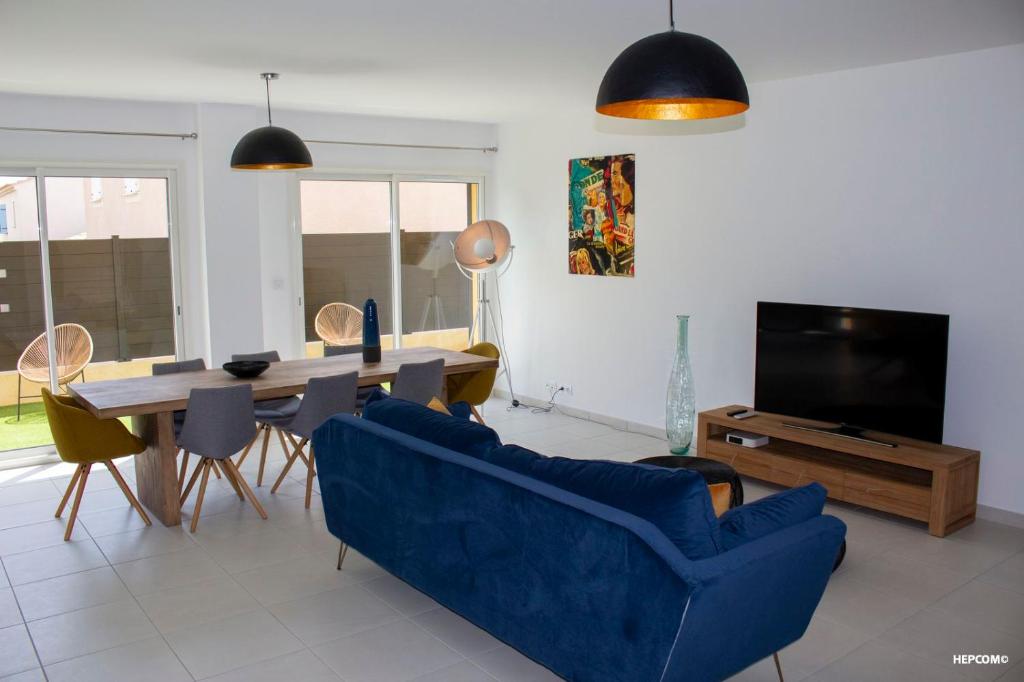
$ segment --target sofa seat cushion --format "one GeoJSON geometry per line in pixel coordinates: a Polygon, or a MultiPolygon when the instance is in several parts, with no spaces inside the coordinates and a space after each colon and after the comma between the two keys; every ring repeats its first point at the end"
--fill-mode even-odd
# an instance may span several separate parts
{"type": "Polygon", "coordinates": [[[715,556],[721,551],[718,523],[704,479],[698,472],[682,469],[669,469],[657,466],[597,460],[580,460],[561,457],[546,457],[516,445],[506,445],[489,451],[484,457],[486,461],[648,520],[656,526],[689,558],[694,560],[715,556]]]}
{"type": "Polygon", "coordinates": [[[417,438],[465,455],[481,458],[489,451],[501,445],[498,435],[493,429],[467,419],[438,412],[426,406],[400,399],[387,398],[368,401],[363,411],[363,418],[417,438]]]}
{"type": "Polygon", "coordinates": [[[822,514],[827,492],[823,486],[817,483],[812,483],[801,487],[785,490],[727,511],[719,520],[721,536],[724,549],[728,550],[750,541],[803,522],[822,514]]]}

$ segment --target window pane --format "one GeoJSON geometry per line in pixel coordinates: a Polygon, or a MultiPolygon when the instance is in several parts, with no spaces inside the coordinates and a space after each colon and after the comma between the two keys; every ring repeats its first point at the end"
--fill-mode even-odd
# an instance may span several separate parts
{"type": "Polygon", "coordinates": [[[37,344],[37,352],[30,352],[23,363],[26,376],[21,376],[17,370],[19,357],[45,330],[45,316],[42,284],[36,182],[34,177],[6,177],[0,177],[0,205],[7,233],[0,233],[0,301],[0,451],[4,451],[50,444],[52,440],[39,398],[40,388],[46,385],[48,360],[45,345],[37,344]],[[19,402],[19,387],[22,396],[19,402]]]}
{"type": "MultiPolygon", "coordinates": [[[[391,191],[389,182],[367,181],[303,180],[300,185],[304,288],[306,354],[310,357],[321,356],[324,344],[315,330],[316,314],[325,306],[332,303],[346,303],[361,311],[366,298],[374,298],[377,304],[384,349],[392,347],[392,316],[390,236],[391,191]]],[[[361,336],[354,339],[352,343],[361,343],[361,336]]]]}
{"type": "Polygon", "coordinates": [[[85,380],[92,380],[149,375],[152,362],[173,360],[176,353],[172,270],[168,214],[167,180],[163,178],[77,177],[45,177],[48,236],[55,326],[70,322],[84,327],[94,343],[91,361],[85,372],[85,380]],[[124,190],[130,185],[136,190],[130,193],[124,190]]]}
{"type": "Polygon", "coordinates": [[[451,243],[466,226],[476,220],[479,185],[472,183],[450,182],[400,182],[399,187],[400,225],[402,264],[402,318],[404,346],[435,346],[460,350],[467,346],[467,336],[473,313],[473,282],[462,274],[455,263],[451,243]]]}

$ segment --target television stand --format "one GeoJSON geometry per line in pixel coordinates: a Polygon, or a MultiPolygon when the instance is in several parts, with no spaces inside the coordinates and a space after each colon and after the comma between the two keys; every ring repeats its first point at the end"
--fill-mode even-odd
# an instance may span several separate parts
{"type": "Polygon", "coordinates": [[[835,436],[872,444],[890,448],[895,448],[899,445],[892,442],[866,437],[863,429],[858,428],[843,424],[837,427],[814,427],[788,422],[783,422],[782,425],[787,428],[830,434],[835,436]]]}
{"type": "Polygon", "coordinates": [[[978,451],[867,431],[858,437],[829,432],[830,424],[766,413],[743,420],[733,419],[725,414],[744,406],[732,405],[700,413],[698,419],[697,449],[700,456],[728,463],[740,474],[790,487],[817,481],[827,488],[829,498],[925,522],[931,535],[942,537],[971,523],[975,519],[980,456],[978,451]],[[725,434],[735,429],[769,437],[769,444],[759,448],[749,448],[725,442],[725,434]]]}

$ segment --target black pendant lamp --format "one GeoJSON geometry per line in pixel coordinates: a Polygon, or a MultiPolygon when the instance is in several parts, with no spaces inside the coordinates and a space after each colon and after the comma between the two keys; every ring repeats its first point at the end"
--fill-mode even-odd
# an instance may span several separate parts
{"type": "Polygon", "coordinates": [[[309,150],[298,136],[285,128],[277,127],[272,124],[270,101],[270,81],[279,78],[278,73],[263,73],[259,75],[266,81],[268,125],[253,130],[244,135],[235,146],[231,159],[232,169],[251,170],[286,170],[308,168],[313,166],[309,150]]]}
{"type": "Polygon", "coordinates": [[[596,102],[596,112],[606,115],[626,118],[670,120],[714,118],[739,114],[749,109],[749,96],[742,73],[728,53],[716,43],[704,37],[675,30],[673,0],[669,0],[670,30],[643,38],[626,48],[609,67],[601,83],[596,102]]]}

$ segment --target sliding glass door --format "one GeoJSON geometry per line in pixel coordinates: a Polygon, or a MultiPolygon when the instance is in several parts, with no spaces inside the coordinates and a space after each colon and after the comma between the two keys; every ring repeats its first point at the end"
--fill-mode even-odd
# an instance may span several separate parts
{"type": "Polygon", "coordinates": [[[377,301],[384,348],[427,345],[460,350],[468,345],[468,332],[474,312],[474,280],[463,275],[455,264],[451,244],[459,232],[478,218],[481,190],[480,179],[391,176],[367,177],[321,176],[299,179],[303,284],[304,336],[307,357],[321,356],[325,345],[359,344],[361,339],[336,330],[332,332],[326,321],[336,319],[331,310],[344,310],[344,315],[359,315],[367,297],[377,301]],[[322,324],[317,328],[318,314],[322,324]]]}
{"type": "Polygon", "coordinates": [[[48,169],[29,175],[0,177],[0,203],[6,227],[0,235],[0,353],[0,452],[47,445],[53,442],[39,400],[41,387],[64,392],[74,382],[148,375],[153,362],[171,360],[177,355],[179,330],[172,232],[173,174],[136,171],[131,178],[122,172],[106,174],[48,169]]]}

